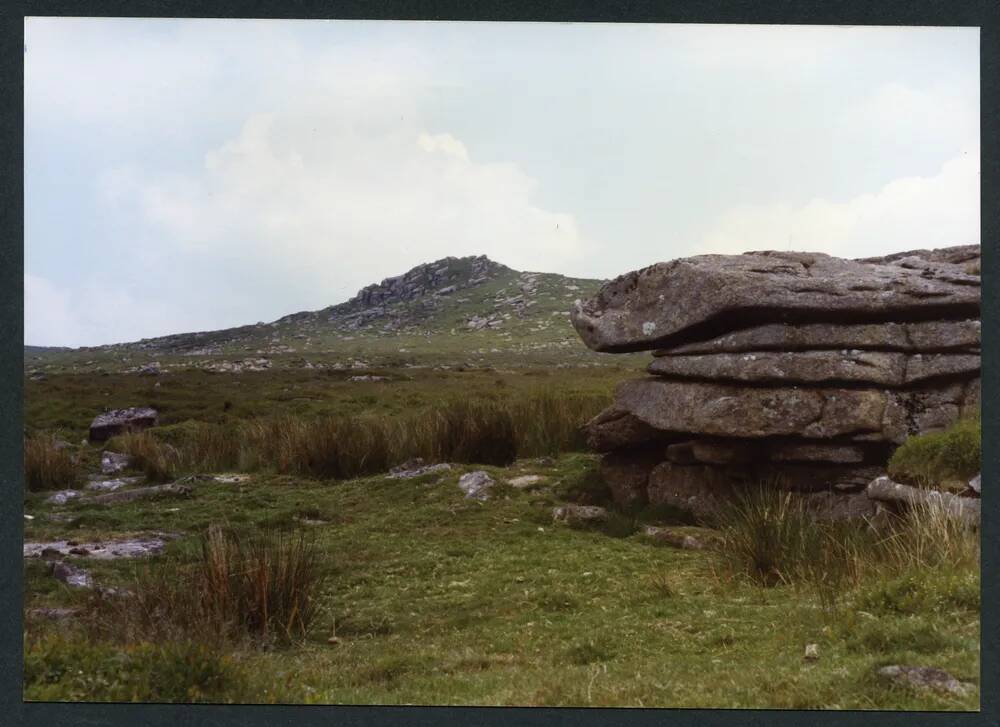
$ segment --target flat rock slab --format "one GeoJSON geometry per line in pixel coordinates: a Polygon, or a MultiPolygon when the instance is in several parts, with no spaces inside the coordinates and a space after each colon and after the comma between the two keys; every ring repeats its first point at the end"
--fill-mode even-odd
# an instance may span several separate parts
{"type": "Polygon", "coordinates": [[[963,376],[969,378],[979,375],[981,360],[979,354],[914,354],[853,350],[825,350],[827,351],[775,352],[762,351],[733,354],[727,353],[657,357],[648,367],[649,373],[660,376],[788,385],[797,383],[806,384],[861,383],[892,387],[903,387],[934,378],[963,376]]]}
{"type": "Polygon", "coordinates": [[[426,464],[422,458],[416,458],[391,469],[386,477],[389,479],[411,479],[424,475],[447,471],[451,470],[451,465],[447,463],[426,464]]]}
{"type": "Polygon", "coordinates": [[[850,324],[820,323],[796,325],[780,323],[763,325],[735,331],[712,339],[683,344],[670,349],[656,349],[653,356],[752,352],[757,351],[797,351],[823,349],[849,349],[913,352],[940,352],[952,350],[979,349],[981,342],[981,321],[976,319],[904,323],[850,324]]]}
{"type": "Polygon", "coordinates": [[[163,533],[153,536],[142,536],[101,541],[78,543],[63,540],[46,542],[28,542],[23,544],[23,558],[47,557],[68,557],[73,556],[107,560],[145,557],[161,553],[169,540],[178,538],[180,535],[163,533]]]}
{"type": "Polygon", "coordinates": [[[539,475],[530,474],[516,477],[508,480],[508,484],[517,489],[530,489],[539,486],[544,482],[545,478],[539,475]]]}
{"type": "Polygon", "coordinates": [[[608,512],[604,507],[581,505],[565,505],[553,508],[553,521],[562,522],[572,526],[596,525],[608,521],[608,512]]]}
{"type": "Polygon", "coordinates": [[[91,479],[86,486],[86,490],[93,490],[107,492],[112,492],[127,486],[131,486],[143,481],[143,477],[137,476],[132,477],[106,478],[102,477],[91,479]]]}
{"type": "Polygon", "coordinates": [[[599,452],[654,442],[658,436],[690,434],[705,437],[741,438],[790,437],[823,440],[837,438],[900,443],[909,435],[943,428],[957,420],[961,414],[979,401],[979,380],[950,384],[939,389],[900,391],[877,389],[809,388],[783,387],[765,388],[703,382],[670,380],[654,377],[623,382],[616,389],[613,405],[585,425],[588,443],[599,452]]]}
{"type": "Polygon", "coordinates": [[[909,666],[903,665],[890,665],[878,669],[878,676],[883,680],[903,686],[918,690],[930,690],[942,692],[958,696],[965,696],[974,692],[976,688],[974,684],[960,681],[943,670],[932,667],[909,666]]]}
{"type": "Polygon", "coordinates": [[[708,547],[709,541],[673,528],[654,526],[646,526],[643,533],[650,540],[657,544],[687,550],[702,550],[708,547]]]}
{"type": "Polygon", "coordinates": [[[913,487],[892,481],[888,476],[882,476],[872,481],[866,488],[866,494],[870,499],[885,502],[901,503],[911,507],[916,506],[941,511],[973,527],[979,527],[981,519],[981,499],[974,497],[961,497],[947,492],[913,487]]]}
{"type": "Polygon", "coordinates": [[[89,504],[109,505],[130,502],[137,500],[167,495],[182,496],[189,496],[192,490],[189,486],[176,483],[167,484],[117,491],[85,498],[82,502],[89,504]]]}
{"type": "Polygon", "coordinates": [[[89,437],[91,441],[104,441],[116,435],[129,431],[138,431],[156,425],[158,418],[158,412],[150,407],[132,407],[124,409],[113,410],[100,414],[92,421],[89,431],[89,437]]]}
{"type": "Polygon", "coordinates": [[[62,490],[53,493],[46,498],[45,502],[52,504],[60,505],[65,504],[71,500],[78,498],[83,494],[77,490],[62,490]]]}
{"type": "Polygon", "coordinates": [[[822,254],[768,251],[738,255],[702,255],[657,264],[623,275],[603,285],[595,297],[576,305],[570,318],[585,344],[596,351],[621,352],[667,348],[718,335],[754,324],[835,322],[866,323],[907,320],[967,319],[980,317],[980,275],[969,274],[967,265],[929,259],[922,251],[881,263],[847,260],[822,254]]]}

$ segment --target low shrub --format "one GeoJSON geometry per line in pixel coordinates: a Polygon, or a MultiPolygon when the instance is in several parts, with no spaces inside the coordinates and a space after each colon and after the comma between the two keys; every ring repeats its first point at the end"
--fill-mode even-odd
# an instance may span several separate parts
{"type": "Polygon", "coordinates": [[[25,486],[30,491],[37,491],[55,489],[69,489],[76,485],[80,477],[78,462],[68,448],[61,445],[54,436],[46,434],[38,434],[24,440],[24,454],[25,486]]]}
{"type": "Polygon", "coordinates": [[[914,436],[907,439],[893,454],[888,465],[888,472],[891,477],[921,487],[929,487],[951,480],[967,480],[979,472],[981,465],[981,448],[982,434],[980,417],[960,419],[943,431],[914,436]]]}

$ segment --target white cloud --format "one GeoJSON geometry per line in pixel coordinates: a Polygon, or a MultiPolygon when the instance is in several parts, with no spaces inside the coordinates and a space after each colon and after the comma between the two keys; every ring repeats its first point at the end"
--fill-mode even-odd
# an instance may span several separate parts
{"type": "MultiPolygon", "coordinates": [[[[387,99],[380,99],[375,117],[344,110],[335,99],[321,105],[315,98],[304,108],[290,108],[249,118],[238,135],[206,155],[202,168],[188,175],[147,178],[134,187],[137,202],[148,218],[162,225],[179,248],[211,257],[237,254],[246,262],[255,262],[272,276],[286,277],[289,286],[314,286],[320,291],[347,285],[357,288],[383,276],[397,274],[417,264],[449,255],[484,254],[519,269],[565,270],[579,264],[588,247],[571,215],[540,209],[532,200],[539,184],[513,163],[477,163],[461,141],[448,134],[430,134],[405,117],[388,124],[387,99]]],[[[104,183],[110,198],[120,198],[127,172],[116,172],[104,183]]],[[[322,304],[333,302],[326,293],[322,304]]]]}
{"type": "Polygon", "coordinates": [[[742,205],[729,210],[704,238],[701,252],[736,253],[750,250],[783,249],[823,252],[846,257],[861,257],[919,248],[980,243],[979,215],[980,209],[979,157],[977,148],[945,163],[938,174],[932,177],[910,177],[894,180],[875,193],[862,195],[843,202],[816,199],[803,206],[774,205],[742,205]]]}

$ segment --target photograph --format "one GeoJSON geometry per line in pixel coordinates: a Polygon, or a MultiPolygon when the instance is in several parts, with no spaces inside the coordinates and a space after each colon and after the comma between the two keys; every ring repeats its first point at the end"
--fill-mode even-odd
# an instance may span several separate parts
{"type": "Polygon", "coordinates": [[[22,485],[11,496],[23,502],[23,702],[980,712],[981,702],[981,403],[980,32],[974,25],[862,25],[30,16],[23,18],[23,425],[22,485]]]}

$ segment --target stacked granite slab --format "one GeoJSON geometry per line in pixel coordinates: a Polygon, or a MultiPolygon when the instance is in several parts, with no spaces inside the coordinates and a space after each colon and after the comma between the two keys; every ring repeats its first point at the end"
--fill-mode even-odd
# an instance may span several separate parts
{"type": "Polygon", "coordinates": [[[835,518],[872,514],[874,506],[862,492],[869,481],[882,474],[891,451],[910,435],[941,429],[980,404],[980,247],[963,246],[936,250],[919,250],[879,258],[848,260],[821,254],[773,252],[699,256],[659,263],[607,282],[593,299],[577,303],[571,320],[588,347],[605,352],[653,351],[647,377],[623,382],[616,391],[613,404],[586,425],[590,447],[603,454],[602,469],[619,505],[671,505],[708,520],[739,488],[763,482],[801,492],[820,512],[835,518]]]}

